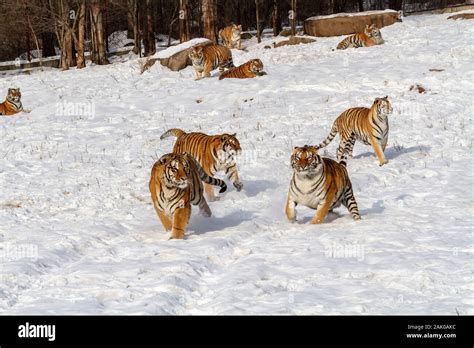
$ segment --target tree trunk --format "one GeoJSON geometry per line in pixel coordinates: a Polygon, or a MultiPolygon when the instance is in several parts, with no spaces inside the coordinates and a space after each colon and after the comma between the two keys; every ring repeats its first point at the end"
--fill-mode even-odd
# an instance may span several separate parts
{"type": "Polygon", "coordinates": [[[215,0],[202,0],[202,12],[203,32],[203,36],[209,39],[215,43],[217,42],[216,38],[215,27],[215,7],[216,5],[215,0]]]}
{"type": "Polygon", "coordinates": [[[260,26],[261,22],[260,17],[260,2],[259,0],[255,0],[256,14],[256,24],[257,38],[257,42],[260,43],[261,43],[261,33],[260,26]]]}
{"type": "Polygon", "coordinates": [[[273,27],[273,32],[274,36],[278,36],[282,29],[281,19],[281,15],[279,7],[279,2],[278,0],[274,0],[273,5],[272,21],[273,27]]]}
{"type": "Polygon", "coordinates": [[[56,56],[55,46],[54,33],[50,32],[45,32],[41,34],[42,50],[42,57],[56,56]]]}
{"type": "Polygon", "coordinates": [[[146,38],[145,51],[145,56],[149,56],[156,53],[156,47],[154,31],[153,25],[152,6],[152,0],[146,0],[145,9],[145,13],[144,20],[145,18],[144,33],[144,37],[146,38]]]}
{"type": "Polygon", "coordinates": [[[85,0],[81,1],[79,11],[78,17],[79,15],[78,30],[78,38],[76,43],[77,59],[77,69],[81,69],[86,66],[85,61],[84,47],[85,35],[85,27],[86,9],[86,5],[85,0]]]}
{"type": "Polygon", "coordinates": [[[291,12],[290,16],[291,24],[291,34],[292,36],[296,35],[296,31],[297,15],[297,0],[291,0],[291,12]]]}
{"type": "Polygon", "coordinates": [[[189,9],[189,0],[180,0],[179,22],[179,30],[180,42],[182,43],[190,40],[190,30],[189,13],[188,15],[189,9]]]}
{"type": "Polygon", "coordinates": [[[104,35],[103,18],[101,6],[103,2],[96,0],[90,2],[91,11],[90,9],[91,19],[91,28],[92,50],[91,55],[93,63],[100,65],[104,65],[109,63],[106,55],[104,35]]]}

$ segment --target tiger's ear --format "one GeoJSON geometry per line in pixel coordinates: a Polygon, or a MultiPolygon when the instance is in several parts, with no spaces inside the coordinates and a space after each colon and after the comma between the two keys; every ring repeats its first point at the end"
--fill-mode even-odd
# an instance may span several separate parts
{"type": "Polygon", "coordinates": [[[166,163],[170,156],[170,154],[165,154],[167,155],[163,155],[158,161],[160,165],[164,165],[166,163]]]}
{"type": "Polygon", "coordinates": [[[387,100],[388,100],[388,96],[386,96],[382,99],[387,100]]]}
{"type": "Polygon", "coordinates": [[[231,136],[236,137],[236,133],[232,133],[234,134],[231,134],[231,136]]]}

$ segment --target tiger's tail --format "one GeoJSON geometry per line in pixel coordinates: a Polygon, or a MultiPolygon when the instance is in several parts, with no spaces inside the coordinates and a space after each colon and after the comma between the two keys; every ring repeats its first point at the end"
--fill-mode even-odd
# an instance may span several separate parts
{"type": "Polygon", "coordinates": [[[176,128],[172,128],[167,131],[160,136],[160,140],[162,140],[171,136],[179,137],[187,133],[185,133],[185,132],[180,129],[176,128]]]}
{"type": "Polygon", "coordinates": [[[188,158],[190,158],[194,162],[198,171],[200,178],[204,183],[212,185],[221,187],[219,193],[222,193],[226,191],[227,187],[226,183],[222,180],[212,177],[206,174],[202,167],[199,163],[193,156],[188,153],[187,152],[188,158]]]}
{"type": "Polygon", "coordinates": [[[333,125],[330,133],[325,140],[315,147],[318,149],[326,147],[334,138],[336,135],[338,131],[336,123],[333,124],[333,125]]]}
{"type": "Polygon", "coordinates": [[[349,40],[349,38],[347,38],[343,40],[337,45],[337,49],[339,50],[343,49],[341,50],[347,49],[350,43],[349,40]]]}

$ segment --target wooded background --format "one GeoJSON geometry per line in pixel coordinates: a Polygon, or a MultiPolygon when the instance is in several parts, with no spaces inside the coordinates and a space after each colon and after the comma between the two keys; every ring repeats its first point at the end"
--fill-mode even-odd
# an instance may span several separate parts
{"type": "Polygon", "coordinates": [[[331,14],[341,12],[352,12],[389,9],[401,10],[407,13],[448,7],[457,5],[472,4],[472,0],[270,0],[84,0],[0,0],[0,61],[13,60],[26,52],[25,58],[30,61],[33,57],[32,51],[42,52],[42,58],[57,55],[56,49],[59,49],[61,68],[66,69],[71,67],[84,68],[87,55],[95,64],[108,64],[109,47],[107,37],[115,31],[126,30],[128,38],[133,40],[133,51],[141,56],[148,56],[156,52],[156,40],[164,40],[163,44],[170,44],[168,37],[176,38],[183,42],[195,37],[207,37],[216,42],[218,30],[232,23],[242,24],[243,30],[257,30],[257,34],[265,28],[273,28],[273,35],[278,35],[284,26],[289,26],[294,35],[297,26],[310,16],[331,14]]]}

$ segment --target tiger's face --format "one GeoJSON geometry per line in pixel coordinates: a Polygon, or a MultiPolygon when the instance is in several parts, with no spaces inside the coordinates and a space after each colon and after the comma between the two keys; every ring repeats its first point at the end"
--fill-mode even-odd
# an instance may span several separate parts
{"type": "Polygon", "coordinates": [[[294,171],[300,174],[311,174],[315,172],[322,163],[322,159],[318,154],[317,147],[311,146],[306,145],[302,147],[295,147],[292,154],[291,159],[291,165],[294,171]]]}
{"type": "Polygon", "coordinates": [[[201,46],[196,46],[198,47],[194,47],[189,54],[189,58],[191,59],[193,65],[199,66],[202,65],[202,64],[204,57],[203,47],[201,46]]]}
{"type": "Polygon", "coordinates": [[[375,42],[379,43],[383,43],[384,41],[381,34],[380,30],[373,24],[369,25],[366,25],[364,32],[368,37],[373,39],[375,42]]]}
{"type": "Polygon", "coordinates": [[[161,165],[165,166],[163,173],[164,173],[162,179],[167,185],[173,187],[177,187],[181,189],[188,187],[191,179],[191,171],[190,166],[187,160],[184,155],[180,154],[168,154],[161,157],[159,161],[161,165]]]}
{"type": "Polygon", "coordinates": [[[222,150],[228,154],[232,155],[236,155],[240,153],[241,151],[241,147],[239,142],[237,138],[236,137],[236,133],[232,134],[223,134],[221,137],[221,146],[222,150]]]}
{"type": "Polygon", "coordinates": [[[16,103],[20,102],[21,98],[21,93],[19,88],[9,88],[8,91],[7,100],[11,102],[16,103]]]}
{"type": "Polygon", "coordinates": [[[232,27],[232,34],[233,38],[237,38],[241,36],[242,30],[242,26],[240,25],[233,24],[232,27]]]}
{"type": "Polygon", "coordinates": [[[253,73],[258,75],[263,69],[263,64],[260,59],[254,59],[251,61],[250,68],[250,69],[253,73]]]}
{"type": "Polygon", "coordinates": [[[376,98],[374,102],[375,106],[376,104],[377,112],[380,114],[384,115],[388,115],[392,113],[393,111],[393,109],[390,102],[388,98],[388,96],[386,96],[382,98],[376,98]]]}

